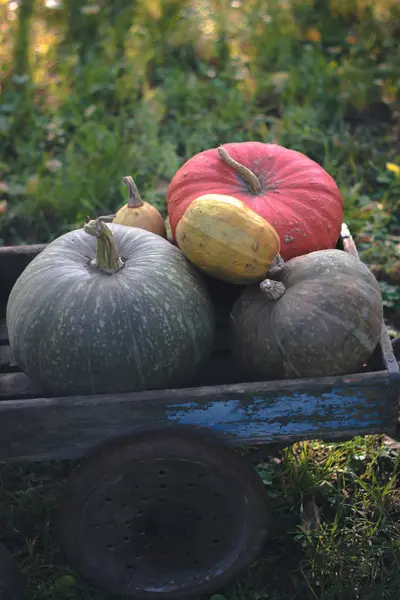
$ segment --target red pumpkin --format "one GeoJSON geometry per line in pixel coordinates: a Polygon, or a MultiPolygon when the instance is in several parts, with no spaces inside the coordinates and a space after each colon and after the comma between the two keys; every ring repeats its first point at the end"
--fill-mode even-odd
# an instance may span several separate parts
{"type": "Polygon", "coordinates": [[[168,191],[168,212],[174,239],[177,225],[188,207],[197,198],[205,194],[222,194],[238,198],[270,223],[279,234],[281,242],[281,256],[286,260],[318,250],[335,248],[339,236],[343,217],[343,201],[339,190],[334,180],[322,167],[302,153],[277,145],[258,142],[228,143],[222,147],[206,150],[194,156],[181,167],[171,181],[168,191]]]}

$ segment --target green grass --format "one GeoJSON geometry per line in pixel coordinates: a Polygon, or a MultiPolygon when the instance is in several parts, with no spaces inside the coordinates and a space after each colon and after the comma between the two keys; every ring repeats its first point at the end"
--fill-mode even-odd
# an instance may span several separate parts
{"type": "MultiPolygon", "coordinates": [[[[357,438],[344,444],[323,444],[319,442],[303,442],[282,451],[257,467],[269,493],[272,516],[272,527],[266,547],[258,562],[237,582],[217,596],[211,596],[212,600],[376,600],[386,598],[397,599],[400,586],[400,455],[398,451],[382,443],[382,438],[357,438]]],[[[28,586],[27,600],[112,600],[111,596],[102,595],[82,581],[68,569],[58,551],[55,509],[63,491],[63,484],[73,465],[65,463],[2,468],[0,484],[3,539],[16,556],[28,586]]]]}
{"type": "MultiPolygon", "coordinates": [[[[83,223],[86,215],[108,214],[125,202],[124,175],[133,175],[144,197],[165,212],[165,189],[179,165],[197,152],[225,142],[255,140],[275,142],[303,152],[318,162],[336,179],[345,200],[345,215],[364,259],[380,280],[387,320],[396,328],[400,322],[400,168],[399,133],[400,8],[394,0],[313,0],[224,2],[220,0],[132,0],[97,1],[64,0],[60,9],[46,9],[44,0],[22,0],[22,9],[0,0],[0,244],[46,242],[83,223]]],[[[212,600],[367,600],[398,597],[400,586],[400,497],[398,453],[382,445],[377,437],[339,445],[299,444],[259,468],[270,493],[275,524],[265,554],[242,581],[212,600]],[[307,513],[317,505],[320,516],[311,528],[307,513]]],[[[55,502],[70,467],[64,464],[1,468],[2,537],[16,555],[28,585],[27,598],[37,600],[105,600],[68,571],[58,552],[53,530],[55,502]]]]}

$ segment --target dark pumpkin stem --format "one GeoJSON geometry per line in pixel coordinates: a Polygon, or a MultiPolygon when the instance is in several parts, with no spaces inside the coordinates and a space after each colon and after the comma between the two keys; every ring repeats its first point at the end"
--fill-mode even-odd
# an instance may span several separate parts
{"type": "Polygon", "coordinates": [[[127,204],[129,208],[137,208],[142,207],[144,203],[142,199],[138,189],[132,177],[128,176],[123,178],[123,182],[127,185],[129,192],[129,196],[127,204]]]}
{"type": "Polygon", "coordinates": [[[84,225],[85,232],[97,238],[97,253],[96,260],[91,261],[91,264],[100,270],[106,273],[114,273],[120,270],[123,266],[123,262],[119,255],[119,251],[111,231],[109,227],[100,219],[90,220],[90,221],[84,225]]]}
{"type": "Polygon", "coordinates": [[[260,284],[260,288],[263,294],[270,300],[275,301],[282,297],[286,290],[286,289],[283,283],[269,279],[264,279],[260,284]]]}
{"type": "Polygon", "coordinates": [[[250,190],[253,194],[257,195],[261,193],[261,184],[258,178],[252,171],[242,164],[233,159],[229,154],[225,148],[221,145],[218,149],[218,153],[220,158],[229,166],[233,168],[236,172],[249,186],[250,190]]]}
{"type": "MultiPolygon", "coordinates": [[[[286,289],[283,283],[272,279],[267,278],[260,283],[260,288],[262,292],[269,300],[276,301],[284,294],[286,289]]],[[[268,270],[267,275],[270,276],[278,275],[283,269],[285,263],[283,259],[280,254],[277,254],[273,260],[268,270]]]]}
{"type": "Polygon", "coordinates": [[[285,264],[283,259],[280,254],[277,254],[271,263],[271,264],[268,270],[268,275],[275,275],[281,272],[285,264]]]}

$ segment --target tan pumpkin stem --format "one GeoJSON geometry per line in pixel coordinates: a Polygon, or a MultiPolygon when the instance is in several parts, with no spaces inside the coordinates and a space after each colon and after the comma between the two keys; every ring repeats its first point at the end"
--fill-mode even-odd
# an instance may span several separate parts
{"type": "Polygon", "coordinates": [[[109,227],[100,219],[91,220],[84,225],[84,231],[89,234],[97,238],[97,255],[95,260],[90,261],[91,265],[106,273],[112,274],[120,270],[124,265],[119,255],[119,251],[111,231],[109,227]]]}
{"type": "Polygon", "coordinates": [[[138,189],[132,177],[128,176],[123,178],[123,182],[127,185],[129,192],[129,196],[127,204],[129,208],[137,208],[142,207],[144,203],[142,199],[138,189]]]}
{"type": "Polygon", "coordinates": [[[269,279],[264,279],[260,284],[260,288],[263,294],[270,300],[275,301],[282,297],[286,290],[286,289],[283,283],[269,279]]]}
{"type": "Polygon", "coordinates": [[[242,164],[233,159],[229,154],[225,148],[221,145],[218,149],[218,153],[220,158],[229,166],[233,168],[236,172],[249,186],[250,190],[253,194],[257,195],[261,193],[261,184],[258,178],[252,171],[242,164]]]}

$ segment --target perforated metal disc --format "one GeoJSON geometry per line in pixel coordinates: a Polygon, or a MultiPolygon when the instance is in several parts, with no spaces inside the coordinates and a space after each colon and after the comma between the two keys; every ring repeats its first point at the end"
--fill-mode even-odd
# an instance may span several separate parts
{"type": "Polygon", "coordinates": [[[112,443],[88,459],[71,477],[60,514],[61,542],[67,561],[85,578],[104,591],[139,599],[162,598],[189,598],[214,591],[234,577],[255,558],[264,541],[268,526],[268,512],[265,488],[252,467],[233,451],[211,437],[184,426],[140,433],[112,443]]]}

